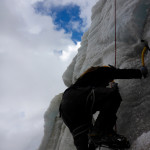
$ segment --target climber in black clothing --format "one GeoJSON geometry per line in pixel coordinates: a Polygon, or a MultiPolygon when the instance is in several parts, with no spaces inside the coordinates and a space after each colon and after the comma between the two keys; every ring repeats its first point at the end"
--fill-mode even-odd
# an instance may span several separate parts
{"type": "Polygon", "coordinates": [[[126,138],[115,133],[113,129],[117,119],[116,114],[122,100],[121,95],[120,97],[119,90],[117,84],[114,84],[111,89],[106,86],[115,79],[141,79],[143,75],[145,78],[148,73],[146,66],[140,70],[136,69],[117,69],[111,66],[108,67],[92,67],[86,71],[83,75],[81,75],[79,79],[64,92],[60,108],[60,112],[63,120],[70,130],[72,134],[74,139],[74,143],[77,149],[78,150],[93,150],[96,148],[91,144],[90,146],[88,143],[89,139],[88,136],[97,144],[101,144],[98,142],[103,142],[107,145],[107,140],[110,142],[114,135],[116,139],[121,141],[126,139],[126,138]],[[97,111],[101,111],[97,118],[95,122],[94,126],[92,126],[92,115],[97,111]]]}

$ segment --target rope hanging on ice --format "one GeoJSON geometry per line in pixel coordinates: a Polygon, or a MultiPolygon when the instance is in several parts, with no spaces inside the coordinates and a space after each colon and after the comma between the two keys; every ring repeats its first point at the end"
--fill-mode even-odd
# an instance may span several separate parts
{"type": "Polygon", "coordinates": [[[117,55],[116,57],[117,50],[117,46],[116,42],[117,38],[116,31],[117,33],[116,29],[116,25],[117,21],[116,16],[116,0],[115,1],[115,5],[114,3],[115,7],[115,16],[114,14],[115,18],[114,17],[115,21],[114,19],[115,23],[115,68],[117,64],[117,55]]]}

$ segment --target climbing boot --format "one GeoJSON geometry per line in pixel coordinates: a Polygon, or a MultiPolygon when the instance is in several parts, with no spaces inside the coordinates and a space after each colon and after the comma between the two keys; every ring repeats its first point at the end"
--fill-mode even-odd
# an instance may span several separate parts
{"type": "Polygon", "coordinates": [[[116,133],[117,132],[113,132],[102,136],[96,135],[89,135],[89,137],[94,144],[99,146],[111,148],[113,149],[130,148],[130,144],[126,137],[123,136],[116,133]]]}

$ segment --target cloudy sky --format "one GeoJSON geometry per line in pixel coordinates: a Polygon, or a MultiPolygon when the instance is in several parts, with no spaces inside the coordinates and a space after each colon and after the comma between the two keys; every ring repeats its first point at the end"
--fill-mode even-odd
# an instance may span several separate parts
{"type": "Polygon", "coordinates": [[[61,76],[77,52],[80,45],[82,35],[90,27],[91,8],[98,0],[53,0],[1,0],[0,7],[0,84],[0,150],[36,150],[40,144],[43,134],[43,129],[44,121],[43,117],[44,113],[48,107],[51,99],[66,88],[63,83],[61,76]]]}

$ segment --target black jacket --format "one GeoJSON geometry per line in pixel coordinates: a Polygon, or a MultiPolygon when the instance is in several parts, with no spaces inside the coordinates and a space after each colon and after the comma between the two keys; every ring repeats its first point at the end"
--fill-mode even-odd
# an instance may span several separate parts
{"type": "Polygon", "coordinates": [[[100,86],[105,87],[109,84],[109,82],[113,81],[115,79],[140,79],[142,78],[142,74],[140,70],[138,69],[118,69],[110,67],[99,67],[99,68],[93,71],[87,73],[78,79],[74,85],[74,86],[85,87],[87,86],[96,87],[100,86]]]}

